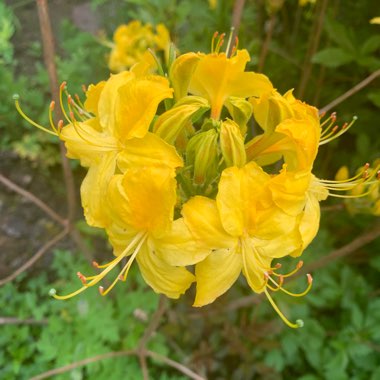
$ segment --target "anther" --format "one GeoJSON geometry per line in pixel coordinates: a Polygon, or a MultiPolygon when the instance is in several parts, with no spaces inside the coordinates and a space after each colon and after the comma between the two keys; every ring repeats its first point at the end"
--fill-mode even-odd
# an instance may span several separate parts
{"type": "Polygon", "coordinates": [[[280,269],[282,266],[282,264],[280,263],[276,263],[275,267],[276,269],[280,269]]]}
{"type": "Polygon", "coordinates": [[[348,125],[348,124],[349,123],[345,122],[342,127],[342,130],[346,129],[348,125]]]}
{"type": "Polygon", "coordinates": [[[81,87],[83,92],[86,93],[87,91],[87,89],[85,85],[83,84],[81,87]]]}
{"type": "Polygon", "coordinates": [[[297,321],[296,319],[296,324],[298,328],[302,328],[304,325],[304,324],[303,320],[299,319],[297,321]]]}
{"type": "Polygon", "coordinates": [[[71,95],[70,94],[67,96],[67,100],[68,104],[72,105],[73,104],[73,100],[71,95]]]}
{"type": "Polygon", "coordinates": [[[307,274],[308,284],[311,284],[313,282],[313,278],[312,278],[311,274],[307,274]]]}
{"type": "Polygon", "coordinates": [[[77,275],[78,277],[81,281],[83,285],[86,285],[87,281],[85,276],[80,272],[77,272],[77,275]]]}
{"type": "Polygon", "coordinates": [[[339,126],[337,125],[333,127],[332,132],[333,133],[334,133],[338,130],[339,126]]]}
{"type": "Polygon", "coordinates": [[[298,262],[296,266],[298,270],[299,269],[302,268],[302,267],[304,263],[302,260],[298,262]]]}
{"type": "Polygon", "coordinates": [[[103,295],[104,291],[104,287],[103,286],[99,286],[98,288],[100,295],[103,295]]]}
{"type": "Polygon", "coordinates": [[[58,131],[60,131],[63,127],[64,122],[61,118],[58,122],[58,131]]]}
{"type": "Polygon", "coordinates": [[[74,95],[76,100],[79,102],[80,102],[80,98],[79,98],[78,94],[76,94],[74,95]]]}
{"type": "Polygon", "coordinates": [[[49,107],[51,111],[53,111],[55,107],[55,101],[51,101],[51,102],[49,107]]]}
{"type": "Polygon", "coordinates": [[[60,91],[64,91],[66,87],[67,83],[66,81],[65,81],[61,83],[60,87],[60,91]]]}
{"type": "Polygon", "coordinates": [[[99,268],[99,264],[95,261],[92,261],[92,263],[93,267],[98,268],[99,268]]]}

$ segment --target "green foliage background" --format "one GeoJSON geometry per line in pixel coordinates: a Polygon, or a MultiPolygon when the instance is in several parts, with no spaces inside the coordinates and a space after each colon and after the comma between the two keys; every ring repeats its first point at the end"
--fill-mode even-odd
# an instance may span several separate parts
{"type": "MultiPolygon", "coordinates": [[[[149,344],[149,348],[198,370],[212,379],[225,379],[380,380],[380,307],[379,274],[380,270],[379,241],[374,241],[350,257],[330,264],[316,271],[313,290],[302,300],[276,294],[276,302],[291,320],[302,318],[305,322],[304,328],[294,331],[283,325],[268,303],[253,301],[241,307],[230,307],[251,294],[242,279],[220,300],[200,310],[191,308],[192,292],[181,300],[172,302],[159,330],[149,344]]],[[[88,266],[77,252],[55,250],[51,269],[30,276],[24,275],[0,288],[0,316],[35,320],[31,325],[0,325],[0,379],[26,379],[50,369],[102,353],[134,348],[147,325],[147,321],[138,317],[137,309],[149,318],[157,307],[158,296],[145,286],[138,274],[133,272],[127,283],[119,285],[108,297],[102,298],[92,289],[66,302],[59,302],[47,297],[50,287],[58,287],[62,292],[76,287],[78,283],[75,274],[79,269],[88,274],[88,266]]],[[[41,62],[41,44],[32,40],[26,50],[18,54],[13,43],[21,38],[24,26],[17,21],[24,7],[34,7],[33,2],[15,1],[10,5],[0,0],[0,146],[2,151],[12,151],[45,170],[55,167],[59,161],[57,141],[29,127],[15,111],[11,98],[12,93],[19,92],[25,109],[32,119],[47,122],[48,78],[41,62]]],[[[380,67],[380,25],[369,25],[377,4],[375,0],[352,1],[348,7],[336,0],[328,4],[319,47],[312,58],[312,74],[302,98],[319,107],[326,105],[380,67]]],[[[101,26],[109,38],[118,25],[134,18],[154,24],[165,22],[180,51],[209,51],[210,39],[215,30],[228,32],[233,1],[220,0],[215,10],[210,9],[207,1],[151,0],[91,0],[92,11],[100,16],[101,26]]],[[[345,163],[353,171],[359,166],[380,156],[378,139],[380,98],[379,81],[377,80],[336,108],[341,125],[357,114],[359,118],[355,127],[337,141],[321,148],[316,166],[317,176],[332,178],[339,167],[345,163]]],[[[313,38],[312,30],[321,1],[300,8],[296,0],[288,0],[274,16],[275,24],[264,70],[281,93],[293,87],[297,93],[307,50],[313,38]]],[[[81,31],[70,20],[64,19],[57,30],[59,53],[57,60],[60,80],[69,80],[70,91],[79,93],[81,84],[94,83],[108,76],[106,57],[108,50],[90,33],[81,31]]],[[[323,212],[321,232],[303,256],[306,263],[316,261],[378,223],[376,217],[369,215],[350,215],[344,210],[323,212]]],[[[246,1],[239,36],[239,46],[247,48],[252,56],[252,70],[256,69],[270,17],[267,2],[246,1]]],[[[137,359],[126,357],[106,360],[73,370],[57,379],[142,379],[137,359]]],[[[152,379],[185,379],[174,370],[152,361],[149,366],[152,379]]],[[[302,286],[304,279],[300,278],[289,285],[292,291],[302,286]]],[[[54,14],[54,1],[50,10],[54,14]]]]}

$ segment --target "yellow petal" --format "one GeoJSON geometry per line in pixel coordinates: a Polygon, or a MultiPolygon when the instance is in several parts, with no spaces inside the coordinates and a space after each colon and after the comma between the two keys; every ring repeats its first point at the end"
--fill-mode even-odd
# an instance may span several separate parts
{"type": "Polygon", "coordinates": [[[370,24],[380,24],[380,17],[375,17],[370,20],[370,24]]]}
{"type": "Polygon", "coordinates": [[[242,239],[242,253],[243,273],[246,278],[249,285],[254,292],[260,293],[264,290],[266,283],[264,273],[269,270],[271,264],[272,258],[264,255],[260,255],[257,251],[254,246],[250,244],[250,241],[246,239],[242,239]]]}
{"type": "Polygon", "coordinates": [[[131,72],[124,71],[119,74],[111,75],[104,86],[103,90],[100,95],[98,105],[98,110],[100,123],[104,130],[108,131],[109,134],[115,136],[116,127],[115,126],[116,100],[118,97],[118,89],[133,79],[136,76],[131,72]]]}
{"type": "Polygon", "coordinates": [[[91,119],[84,122],[77,122],[75,125],[71,124],[64,127],[61,132],[60,137],[65,143],[67,151],[67,157],[80,160],[83,166],[97,165],[105,153],[118,150],[117,141],[112,137],[103,132],[99,132],[96,128],[96,119],[91,119]]]}
{"type": "Polygon", "coordinates": [[[200,54],[192,53],[192,52],[181,55],[175,59],[170,70],[169,76],[171,84],[174,90],[174,95],[176,101],[187,95],[189,85],[191,78],[200,58],[200,54]]]}
{"type": "Polygon", "coordinates": [[[232,167],[228,168],[223,171],[219,184],[218,193],[216,200],[224,229],[232,236],[241,236],[248,229],[255,224],[257,202],[264,200],[269,194],[265,195],[266,189],[266,185],[270,178],[268,174],[263,171],[256,163],[250,162],[242,168],[232,167]]]}
{"type": "Polygon", "coordinates": [[[239,50],[233,58],[228,58],[224,52],[219,54],[213,53],[202,56],[193,74],[188,91],[193,94],[206,97],[210,102],[212,110],[210,116],[218,120],[223,105],[229,96],[244,97],[259,96],[264,92],[272,90],[272,85],[268,78],[264,75],[251,72],[244,72],[246,64],[250,59],[248,52],[245,50],[239,50]]]}
{"type": "Polygon", "coordinates": [[[86,100],[84,104],[86,110],[96,115],[98,114],[98,104],[101,92],[102,92],[106,83],[106,81],[101,81],[95,85],[91,84],[88,88],[86,92],[86,100]]]}
{"type": "Polygon", "coordinates": [[[157,293],[165,294],[167,297],[176,299],[188,289],[195,280],[194,274],[192,274],[183,267],[179,267],[171,266],[161,259],[151,250],[149,248],[146,242],[141,248],[136,258],[139,268],[144,279],[149,286],[157,293]]]}
{"type": "Polygon", "coordinates": [[[305,169],[305,171],[291,172],[287,171],[285,165],[279,174],[272,177],[270,181],[269,188],[271,192],[274,203],[285,212],[291,215],[297,215],[301,213],[305,205],[306,193],[309,187],[311,180],[311,173],[305,169]]]}
{"type": "Polygon", "coordinates": [[[230,96],[226,101],[225,105],[234,122],[238,124],[240,128],[242,136],[245,136],[247,132],[247,124],[252,115],[253,108],[251,103],[242,98],[230,96]]]}
{"type": "Polygon", "coordinates": [[[121,86],[118,90],[118,95],[116,99],[115,115],[116,125],[116,133],[122,143],[134,137],[141,138],[147,133],[150,125],[157,111],[159,103],[164,99],[172,97],[173,90],[169,87],[168,81],[165,77],[151,75],[153,76],[131,80],[127,85],[121,86]]]}
{"type": "Polygon", "coordinates": [[[154,241],[155,251],[160,258],[169,264],[175,266],[183,266],[192,265],[201,261],[210,254],[211,250],[200,240],[194,238],[190,231],[184,222],[183,218],[175,220],[172,225],[172,229],[160,237],[155,237],[154,241]]]}
{"type": "Polygon", "coordinates": [[[240,254],[235,251],[234,247],[231,249],[223,249],[214,251],[203,261],[197,264],[195,268],[196,282],[197,280],[196,295],[193,306],[198,307],[212,303],[215,299],[223,294],[232,286],[239,276],[242,268],[242,259],[240,254]]]}
{"type": "Polygon", "coordinates": [[[87,174],[83,181],[80,189],[82,206],[83,207],[86,220],[89,225],[102,228],[107,226],[109,222],[108,214],[104,202],[108,185],[115,172],[116,162],[116,152],[109,152],[111,153],[104,154],[98,165],[91,165],[87,174]]]}
{"type": "Polygon", "coordinates": [[[157,234],[164,233],[170,230],[173,219],[174,206],[176,201],[176,182],[174,178],[174,174],[172,170],[164,167],[139,167],[127,169],[123,175],[115,175],[109,184],[107,196],[107,204],[112,219],[119,225],[125,225],[139,232],[145,231],[157,234]]]}
{"type": "MultiPolygon", "coordinates": [[[[136,236],[138,233],[138,231],[132,229],[126,225],[120,225],[113,222],[109,222],[111,223],[106,227],[106,231],[109,239],[109,241],[113,248],[113,252],[116,257],[122,254],[136,236]]],[[[133,253],[133,249],[129,254],[129,255],[133,253]]]]}
{"type": "Polygon", "coordinates": [[[118,156],[118,166],[122,172],[131,167],[142,166],[166,166],[173,169],[177,167],[183,166],[182,160],[172,145],[168,144],[158,136],[152,133],[147,133],[142,139],[134,138],[127,141],[123,149],[118,156]]]}
{"type": "Polygon", "coordinates": [[[227,248],[236,245],[236,239],[227,234],[221,223],[219,214],[214,200],[201,196],[195,196],[183,205],[182,212],[186,224],[191,232],[200,243],[200,244],[204,244],[210,249],[227,248]]]}

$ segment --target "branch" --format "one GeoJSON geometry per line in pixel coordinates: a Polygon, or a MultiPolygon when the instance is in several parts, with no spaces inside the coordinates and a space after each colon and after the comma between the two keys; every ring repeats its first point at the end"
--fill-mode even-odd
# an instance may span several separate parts
{"type": "Polygon", "coordinates": [[[380,236],[380,224],[377,224],[375,227],[361,235],[351,242],[342,247],[332,251],[329,255],[325,256],[318,260],[309,264],[302,269],[301,273],[311,272],[322,267],[326,266],[332,262],[343,257],[353,253],[363,246],[371,242],[380,236]]]}
{"type": "Polygon", "coordinates": [[[177,369],[180,372],[186,375],[191,379],[196,380],[206,380],[205,378],[199,375],[191,370],[187,367],[165,356],[159,354],[155,352],[151,351],[147,350],[149,351],[145,351],[145,354],[150,357],[161,361],[173,368],[177,369]]]}
{"type": "Polygon", "coordinates": [[[135,350],[128,350],[130,351],[125,351],[111,352],[99,355],[79,361],[70,364],[62,367],[56,368],[52,370],[45,372],[31,378],[30,380],[40,380],[48,378],[52,376],[64,373],[76,368],[92,363],[103,360],[109,358],[137,355],[135,350]]]}
{"type": "MultiPolygon", "coordinates": [[[[126,351],[121,351],[111,352],[99,355],[75,362],[68,365],[51,370],[38,375],[31,378],[30,380],[42,380],[50,377],[56,375],[64,373],[76,368],[92,363],[106,359],[111,358],[127,356],[139,356],[140,353],[136,350],[130,350],[126,351]]],[[[144,350],[142,353],[146,356],[163,362],[169,366],[176,369],[180,372],[186,375],[191,379],[196,380],[207,380],[203,377],[202,377],[185,366],[167,357],[152,351],[144,350]]]]}
{"type": "Polygon", "coordinates": [[[49,322],[48,321],[47,319],[38,320],[34,319],[22,319],[11,317],[0,317],[0,325],[10,325],[8,324],[17,325],[45,325],[49,322]]]}
{"type": "Polygon", "coordinates": [[[20,267],[14,272],[10,275],[0,280],[0,286],[4,285],[6,283],[11,281],[17,277],[20,274],[25,271],[30,267],[39,259],[52,247],[56,244],[62,239],[69,233],[69,227],[64,227],[66,228],[62,231],[52,239],[48,241],[45,245],[24,264],[20,267]]]}
{"type": "Polygon", "coordinates": [[[20,187],[10,180],[1,174],[0,175],[0,182],[7,187],[17,193],[29,200],[42,210],[53,219],[63,226],[67,226],[67,221],[65,220],[52,209],[44,202],[31,193],[20,187]]]}
{"type": "Polygon", "coordinates": [[[320,109],[319,113],[321,114],[325,112],[327,112],[332,109],[336,106],[362,89],[379,76],[380,76],[380,69],[374,72],[362,81],[343,94],[327,105],[321,109],[320,109]]]}
{"type": "MultiPolygon", "coordinates": [[[[57,72],[55,62],[55,51],[53,34],[51,26],[47,2],[47,0],[36,0],[43,48],[44,58],[44,63],[48,72],[52,97],[56,104],[59,104],[59,89],[57,72]]],[[[66,187],[68,211],[68,216],[69,224],[72,224],[75,216],[76,204],[75,188],[73,176],[66,154],[66,150],[62,142],[60,140],[60,148],[62,165],[66,187]]],[[[64,119],[61,111],[58,106],[56,110],[58,119],[64,119]]]]}

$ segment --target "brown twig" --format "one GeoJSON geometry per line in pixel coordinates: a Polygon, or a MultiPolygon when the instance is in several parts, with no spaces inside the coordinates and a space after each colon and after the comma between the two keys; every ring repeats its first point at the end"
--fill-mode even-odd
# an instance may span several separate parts
{"type": "Polygon", "coordinates": [[[316,22],[316,26],[315,31],[313,27],[310,36],[310,42],[307,54],[304,62],[304,66],[302,75],[298,90],[298,97],[301,98],[303,97],[304,93],[310,77],[312,69],[312,61],[311,63],[312,58],[317,51],[319,46],[321,34],[323,28],[323,24],[326,10],[327,6],[328,0],[322,0],[319,8],[319,12],[318,17],[316,22]]]}
{"type": "Polygon", "coordinates": [[[380,69],[379,69],[360,82],[349,90],[337,98],[327,105],[320,109],[320,114],[324,112],[327,112],[335,107],[339,104],[359,91],[365,87],[371,82],[375,79],[380,76],[380,69]]]}
{"type": "MultiPolygon", "coordinates": [[[[235,0],[233,8],[233,10],[231,22],[231,31],[232,35],[231,37],[231,41],[234,41],[239,32],[240,25],[244,6],[245,2],[245,0],[235,0]]],[[[230,56],[234,44],[232,43],[229,47],[228,51],[226,51],[227,56],[230,56]]]]}
{"type": "MultiPolygon", "coordinates": [[[[99,355],[79,361],[70,364],[62,367],[56,368],[33,377],[29,380],[41,380],[70,371],[71,370],[89,364],[106,359],[111,358],[127,356],[138,356],[139,352],[136,350],[130,350],[124,351],[111,352],[99,355]]],[[[146,356],[156,360],[160,360],[171,367],[176,369],[180,372],[187,376],[191,379],[196,380],[206,380],[205,378],[199,375],[180,363],[173,360],[157,353],[149,350],[144,350],[143,353],[146,356]]]]}
{"type": "Polygon", "coordinates": [[[69,233],[69,229],[70,228],[66,227],[61,232],[42,246],[36,254],[35,254],[25,263],[14,272],[10,275],[0,280],[0,286],[4,285],[6,283],[11,281],[17,277],[20,274],[25,271],[30,267],[38,260],[52,247],[56,244],[62,239],[69,233]]]}
{"type": "Polygon", "coordinates": [[[140,366],[142,370],[144,380],[149,380],[149,373],[147,365],[145,351],[146,345],[149,340],[157,329],[161,321],[161,319],[166,309],[166,300],[164,296],[160,295],[157,309],[153,315],[150,322],[138,344],[137,350],[140,354],[139,353],[139,358],[140,366]]]}
{"type": "Polygon", "coordinates": [[[300,274],[302,273],[311,272],[315,270],[325,266],[334,261],[350,254],[351,254],[363,246],[371,242],[380,236],[380,224],[377,224],[375,227],[361,235],[349,243],[342,247],[333,251],[328,255],[323,257],[316,261],[311,263],[303,268],[300,274]]]}
{"type": "Polygon", "coordinates": [[[258,72],[262,72],[264,66],[268,51],[270,43],[271,43],[273,33],[276,19],[275,13],[272,13],[270,17],[269,22],[268,28],[264,42],[261,49],[258,66],[258,72]]]}
{"type": "Polygon", "coordinates": [[[54,220],[63,226],[67,226],[67,221],[64,219],[53,210],[44,202],[31,193],[24,189],[20,187],[16,184],[1,174],[0,175],[0,182],[7,187],[17,193],[29,200],[42,210],[54,220]]]}
{"type": "Polygon", "coordinates": [[[22,319],[11,317],[0,317],[0,325],[7,325],[11,324],[16,325],[45,325],[49,322],[48,321],[47,319],[35,320],[37,319],[22,319]]]}
{"type": "Polygon", "coordinates": [[[180,372],[187,376],[191,379],[196,380],[206,380],[205,378],[199,375],[191,370],[187,367],[165,356],[159,354],[155,352],[147,350],[145,354],[153,359],[159,360],[163,362],[171,367],[176,369],[180,372]]]}
{"type": "MultiPolygon", "coordinates": [[[[59,89],[57,73],[55,62],[55,51],[53,35],[50,20],[47,2],[46,0],[36,0],[41,33],[44,56],[44,62],[48,72],[52,97],[56,104],[59,104],[59,89]]],[[[69,224],[72,225],[75,215],[76,205],[75,188],[73,176],[68,160],[66,156],[66,151],[64,145],[60,141],[60,147],[63,171],[66,188],[68,211],[68,216],[69,224]]],[[[64,119],[61,111],[58,106],[56,110],[58,119],[64,119]]]]}

